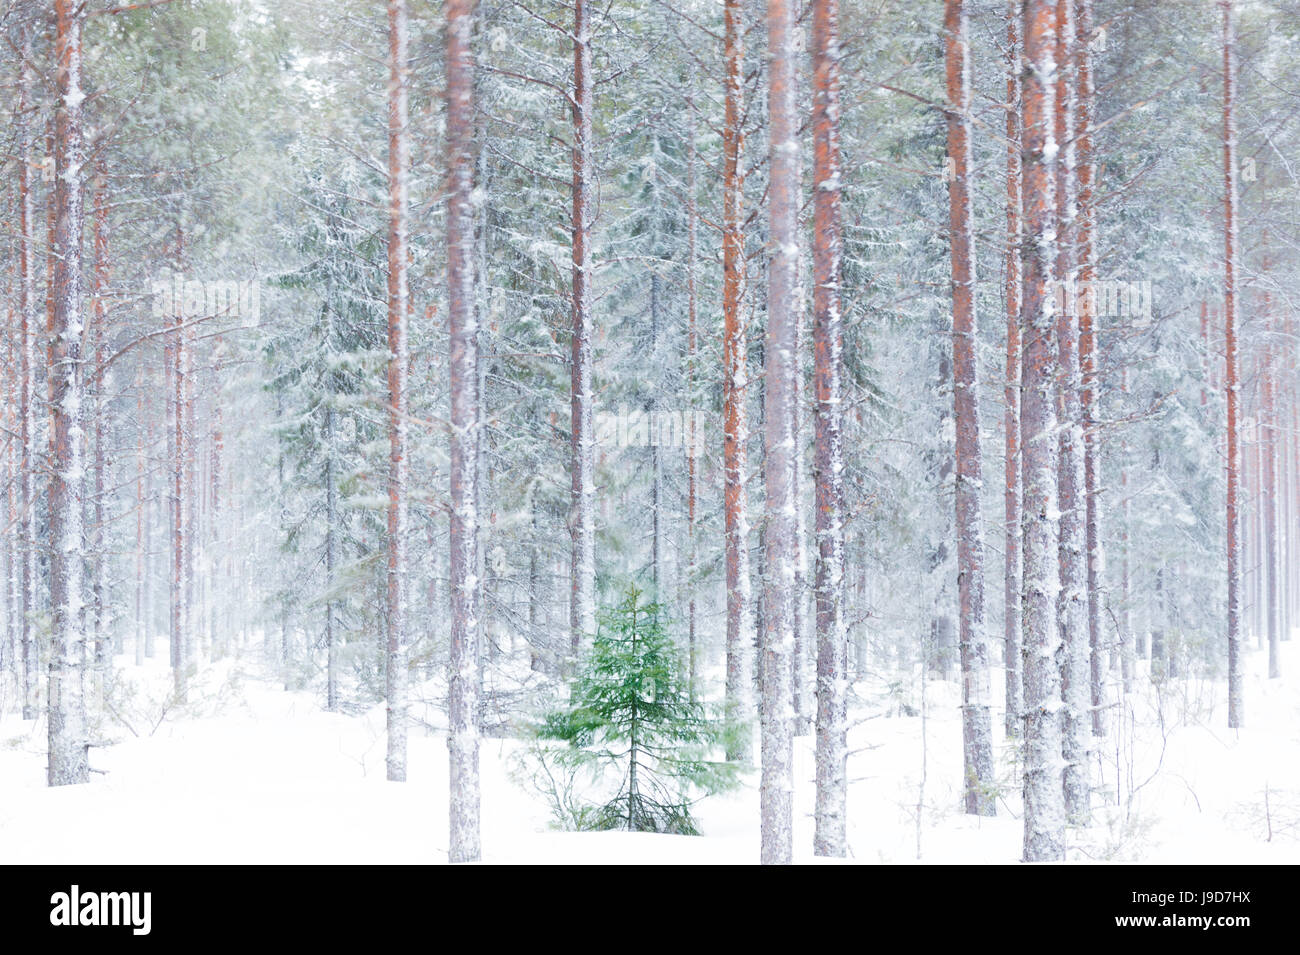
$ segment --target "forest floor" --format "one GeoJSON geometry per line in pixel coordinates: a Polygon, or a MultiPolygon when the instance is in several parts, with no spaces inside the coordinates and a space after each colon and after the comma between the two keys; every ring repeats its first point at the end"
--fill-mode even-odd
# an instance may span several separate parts
{"type": "MultiPolygon", "coordinates": [[[[44,784],[46,725],[14,716],[11,695],[0,706],[0,863],[93,864],[170,863],[424,863],[446,861],[447,759],[444,738],[436,726],[411,732],[406,784],[385,781],[384,706],[349,715],[324,711],[316,693],[287,691],[269,679],[256,649],[208,667],[183,705],[168,704],[170,681],[164,645],[142,668],[120,656],[113,714],[92,728],[91,784],[50,790],[44,784]]],[[[1114,707],[1093,763],[1095,825],[1068,833],[1070,862],[1299,863],[1300,839],[1300,654],[1295,640],[1282,644],[1283,679],[1265,680],[1266,652],[1253,651],[1247,656],[1246,730],[1226,730],[1226,684],[1206,678],[1172,679],[1157,687],[1144,677],[1123,707],[1114,707]]],[[[919,676],[912,687],[859,682],[850,745],[849,862],[875,863],[1016,863],[1021,847],[1019,780],[1014,775],[1014,744],[996,731],[1001,779],[996,818],[973,818],[960,813],[961,737],[956,683],[927,682],[923,722],[919,676]]],[[[514,779],[519,741],[485,737],[481,752],[483,861],[491,863],[750,863],[758,861],[757,772],[736,792],[703,800],[696,809],[703,837],[554,831],[546,800],[514,779]]],[[[814,761],[812,734],[796,739],[795,861],[811,862],[814,761]]]]}

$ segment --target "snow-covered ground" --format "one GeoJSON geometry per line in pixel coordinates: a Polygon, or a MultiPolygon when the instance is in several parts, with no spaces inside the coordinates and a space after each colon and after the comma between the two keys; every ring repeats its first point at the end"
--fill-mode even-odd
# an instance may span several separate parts
{"type": "MultiPolygon", "coordinates": [[[[407,784],[386,782],[383,707],[356,715],[323,712],[315,694],[285,691],[265,678],[256,652],[208,668],[187,707],[161,712],[169,683],[165,648],[142,669],[122,657],[117,716],[96,726],[90,785],[49,789],[44,784],[45,725],[6,713],[0,721],[0,863],[107,864],[154,863],[430,863],[447,859],[447,750],[441,734],[412,731],[407,784]]],[[[1300,851],[1300,679],[1264,680],[1265,653],[1248,654],[1247,730],[1226,730],[1224,683],[1197,679],[1169,681],[1158,694],[1146,679],[1120,715],[1112,710],[1110,732],[1093,763],[1095,826],[1069,834],[1071,861],[1166,863],[1298,863],[1300,851]]],[[[850,738],[850,862],[916,863],[942,863],[1016,863],[1021,849],[1020,800],[1008,743],[999,742],[1003,784],[996,819],[969,818],[959,811],[961,751],[956,684],[928,683],[923,732],[919,684],[893,695],[864,681],[854,689],[865,699],[850,738]]],[[[752,863],[758,860],[758,802],[755,772],[737,793],[705,799],[697,809],[703,837],[553,831],[544,799],[513,781],[509,767],[518,742],[488,738],[481,751],[483,859],[489,863],[752,863]]],[[[812,862],[813,738],[797,739],[795,860],[812,862]]],[[[1283,673],[1292,674],[1300,662],[1296,639],[1283,645],[1283,673]]]]}

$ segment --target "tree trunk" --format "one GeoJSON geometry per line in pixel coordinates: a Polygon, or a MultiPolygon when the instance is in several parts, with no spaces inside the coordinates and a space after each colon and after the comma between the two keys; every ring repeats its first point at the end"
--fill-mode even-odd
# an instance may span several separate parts
{"type": "Polygon", "coordinates": [[[389,217],[387,246],[388,422],[390,445],[388,476],[386,605],[387,609],[386,685],[387,693],[387,776],[390,781],[406,780],[407,740],[406,712],[407,664],[404,653],[407,643],[406,579],[408,575],[406,531],[406,439],[408,346],[407,342],[408,287],[407,276],[407,241],[408,99],[406,75],[407,43],[407,0],[388,0],[390,75],[388,95],[389,177],[389,217]]]}
{"type": "Polygon", "coordinates": [[[55,139],[56,179],[54,191],[55,227],[52,274],[53,302],[50,343],[51,457],[49,472],[50,593],[52,609],[48,736],[48,784],[53,786],[88,782],[88,745],[83,685],[83,667],[86,637],[82,624],[84,557],[82,503],[79,499],[83,452],[79,418],[83,389],[81,342],[84,331],[82,288],[82,182],[84,163],[81,123],[83,94],[80,88],[81,38],[85,9],[72,0],[55,0],[55,30],[56,100],[55,139]]]}
{"type": "Polygon", "coordinates": [[[1005,566],[1004,609],[1005,731],[1008,737],[1018,737],[1021,732],[1022,706],[1022,675],[1020,654],[1023,569],[1021,549],[1020,418],[1021,338],[1020,332],[1021,284],[1019,241],[1022,228],[1021,173],[1021,147],[1019,121],[1021,60],[1018,17],[1021,0],[1010,0],[1007,21],[1008,59],[1006,122],[1007,136],[1007,224],[1005,276],[1006,333],[1006,377],[1004,390],[1005,472],[1005,566]]]}
{"type": "Polygon", "coordinates": [[[700,451],[696,407],[696,382],[698,343],[697,324],[697,288],[696,281],[698,228],[696,122],[693,98],[687,104],[690,114],[689,143],[687,178],[688,202],[688,242],[687,265],[688,319],[686,380],[689,418],[683,423],[686,448],[687,480],[688,562],[686,580],[688,602],[687,613],[688,648],[688,688],[690,702],[696,702],[697,680],[697,590],[698,561],[696,533],[697,525],[697,459],[700,451]]]}
{"type": "Polygon", "coordinates": [[[22,650],[22,719],[31,721],[38,717],[39,656],[31,620],[35,608],[36,574],[34,513],[37,497],[34,480],[36,427],[33,379],[35,372],[34,339],[36,332],[36,296],[34,284],[34,198],[30,180],[31,144],[27,115],[32,79],[32,48],[30,32],[25,29],[22,47],[17,111],[15,122],[18,146],[19,232],[18,266],[19,270],[20,480],[20,520],[21,600],[20,639],[22,650]]]}
{"type": "Polygon", "coordinates": [[[590,0],[575,0],[573,41],[574,61],[574,92],[572,104],[572,304],[571,379],[571,501],[570,528],[572,543],[570,624],[572,657],[576,660],[584,635],[591,636],[595,628],[594,436],[593,432],[592,303],[593,273],[591,255],[592,200],[594,165],[593,130],[593,90],[590,0]]]}
{"type": "Polygon", "coordinates": [[[792,860],[793,790],[793,657],[795,648],[794,611],[796,568],[794,474],[797,463],[793,405],[797,395],[798,254],[796,236],[800,186],[797,177],[798,124],[795,117],[794,8],[790,0],[767,0],[769,70],[769,236],[770,248],[765,366],[765,431],[766,543],[761,705],[762,768],[760,790],[761,816],[761,861],[765,864],[789,864],[792,860]]]}
{"type": "MultiPolygon", "coordinates": [[[[1260,377],[1262,393],[1259,421],[1262,456],[1260,507],[1263,517],[1263,562],[1262,571],[1265,588],[1264,608],[1268,649],[1268,678],[1280,677],[1279,646],[1279,571],[1277,513],[1277,473],[1278,469],[1276,413],[1276,385],[1271,342],[1266,339],[1262,346],[1260,377]]],[[[1266,336],[1272,329],[1269,298],[1265,293],[1263,306],[1266,336]]]]}
{"type": "Polygon", "coordinates": [[[1229,703],[1228,726],[1237,729],[1244,725],[1243,668],[1241,641],[1241,594],[1239,488],[1239,388],[1237,372],[1236,305],[1236,284],[1238,248],[1237,225],[1237,130],[1235,112],[1236,70],[1231,0],[1223,0],[1224,120],[1224,177],[1225,189],[1224,212],[1225,251],[1225,384],[1227,407],[1226,539],[1227,543],[1227,623],[1229,703]]]}
{"type": "Polygon", "coordinates": [[[93,528],[88,537],[91,549],[91,621],[97,680],[102,682],[112,656],[109,615],[106,603],[107,579],[107,558],[105,542],[105,477],[107,468],[104,427],[104,343],[108,330],[106,295],[109,278],[109,229],[106,187],[107,165],[101,143],[94,181],[93,208],[93,243],[94,257],[90,339],[93,343],[93,394],[90,409],[92,421],[90,430],[94,441],[91,477],[93,528]]]}
{"type": "Polygon", "coordinates": [[[1026,0],[1023,7],[1022,137],[1025,231],[1022,241],[1023,304],[1022,315],[1023,344],[1021,430],[1024,539],[1023,649],[1025,728],[1024,817],[1024,861],[1062,860],[1064,813],[1061,770],[1061,686],[1057,656],[1061,646],[1056,615],[1058,527],[1056,523],[1058,446],[1056,410],[1057,360],[1050,271],[1055,257],[1054,219],[1056,154],[1052,109],[1054,98],[1054,5],[1052,0],[1026,0]]]}
{"type": "Polygon", "coordinates": [[[1058,241],[1056,267],[1059,311],[1057,317],[1059,372],[1060,453],[1058,486],[1060,521],[1059,555],[1061,586],[1058,604],[1060,635],[1065,651],[1062,678],[1064,704],[1064,782],[1067,813],[1072,823],[1087,823],[1090,797],[1088,749],[1090,737],[1089,653],[1087,624],[1084,453],[1079,352],[1079,325],[1076,295],[1075,173],[1074,110],[1074,0],[1058,0],[1056,14],[1056,45],[1055,132],[1060,151],[1056,177],[1057,235],[1058,241]]]}
{"type": "MultiPolygon", "coordinates": [[[[446,7],[447,185],[447,247],[451,412],[450,461],[450,582],[452,621],[448,670],[449,706],[450,862],[470,862],[480,858],[479,731],[477,720],[480,659],[478,610],[480,581],[476,577],[478,541],[477,486],[478,401],[477,372],[478,335],[473,272],[473,66],[470,41],[473,14],[471,0],[449,0],[446,7]]],[[[573,638],[576,642],[585,624],[579,602],[592,596],[580,579],[591,556],[582,527],[590,531],[590,487],[590,474],[578,462],[591,460],[589,388],[590,378],[586,305],[589,254],[575,247],[574,490],[581,517],[574,529],[574,593],[573,638]]],[[[582,222],[583,250],[588,219],[584,187],[581,214],[577,200],[577,153],[575,149],[575,220],[582,222]]],[[[585,49],[587,40],[584,0],[578,0],[583,13],[577,25],[578,47],[585,49]]]]}
{"type": "Polygon", "coordinates": [[[979,405],[978,326],[975,298],[975,262],[970,186],[973,158],[969,131],[971,74],[964,0],[945,0],[945,31],[947,149],[953,175],[949,183],[949,230],[952,276],[952,324],[956,470],[955,486],[959,612],[959,641],[962,676],[962,712],[965,808],[968,814],[995,815],[988,646],[985,630],[984,599],[984,538],[980,499],[982,484],[979,405]]]}
{"type": "MultiPolygon", "coordinates": [[[[723,141],[723,306],[724,524],[727,604],[725,706],[729,718],[744,726],[752,716],[751,669],[753,639],[750,611],[752,602],[748,545],[747,495],[746,491],[748,427],[745,403],[747,376],[747,329],[741,312],[745,262],[744,241],[742,149],[744,140],[743,115],[744,28],[741,0],[724,0],[726,81],[723,141]]],[[[749,732],[735,734],[726,756],[731,760],[748,760],[750,753],[749,732]]]]}
{"type": "Polygon", "coordinates": [[[816,562],[815,587],[817,646],[816,683],[816,795],[814,853],[842,858],[847,852],[847,716],[848,656],[843,610],[845,590],[842,393],[841,383],[843,336],[840,310],[841,242],[839,129],[840,107],[838,0],[814,0],[812,32],[814,171],[814,332],[816,562]]]}
{"type": "Polygon", "coordinates": [[[1095,296],[1091,290],[1095,277],[1096,222],[1094,196],[1096,171],[1092,135],[1095,94],[1091,49],[1093,39],[1092,0],[1077,0],[1076,49],[1077,71],[1076,126],[1078,193],[1077,260],[1080,295],[1076,298],[1079,308],[1079,351],[1082,389],[1081,410],[1083,433],[1087,616],[1090,674],[1091,733],[1099,738],[1105,735],[1105,675],[1108,670],[1101,612],[1104,568],[1099,500],[1100,435],[1097,424],[1098,388],[1098,354],[1095,321],[1095,296]]]}

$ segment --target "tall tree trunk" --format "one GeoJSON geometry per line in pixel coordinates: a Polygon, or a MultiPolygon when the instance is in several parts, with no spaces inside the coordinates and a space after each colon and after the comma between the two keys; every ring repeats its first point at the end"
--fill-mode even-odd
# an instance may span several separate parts
{"type": "Polygon", "coordinates": [[[687,363],[686,376],[689,419],[683,423],[686,448],[687,478],[688,563],[687,572],[688,687],[690,701],[695,702],[697,689],[697,585],[698,566],[697,543],[697,461],[700,450],[696,408],[696,383],[698,352],[696,270],[698,265],[697,248],[698,230],[696,120],[693,97],[687,103],[690,114],[687,184],[688,196],[688,229],[687,276],[688,308],[687,363]]]}
{"type": "MultiPolygon", "coordinates": [[[[1277,447],[1277,414],[1275,364],[1271,341],[1266,338],[1262,345],[1260,377],[1262,393],[1259,421],[1262,456],[1260,507],[1263,515],[1263,575],[1265,587],[1265,610],[1268,651],[1268,677],[1280,677],[1279,644],[1279,567],[1277,483],[1278,462],[1277,447]]],[[[1265,336],[1272,331],[1271,303],[1266,293],[1264,300],[1265,336]]]]}
{"type": "Polygon", "coordinates": [[[169,330],[164,338],[165,398],[167,451],[165,481],[168,504],[164,537],[167,542],[168,566],[168,610],[169,662],[172,668],[174,692],[181,694],[185,685],[183,643],[181,637],[181,610],[180,587],[181,574],[180,477],[179,470],[181,429],[179,425],[179,396],[181,387],[178,377],[180,337],[176,328],[180,320],[179,311],[172,307],[164,319],[169,330]]]}
{"type": "Polygon", "coordinates": [[[1235,111],[1236,70],[1231,0],[1223,0],[1224,122],[1224,177],[1225,189],[1224,212],[1225,251],[1224,315],[1225,331],[1225,386],[1227,406],[1227,459],[1226,494],[1228,693],[1228,724],[1231,729],[1244,726],[1243,667],[1241,640],[1241,549],[1238,537],[1240,522],[1238,495],[1240,458],[1238,428],[1239,405],[1238,364],[1236,329],[1236,286],[1238,246],[1237,229],[1237,129],[1235,111]]]}
{"type": "Polygon", "coordinates": [[[35,581],[37,561],[34,556],[35,532],[33,513],[36,507],[34,442],[36,438],[34,377],[35,372],[34,339],[36,331],[36,301],[34,269],[34,197],[29,175],[32,163],[30,129],[27,115],[32,79],[30,29],[24,31],[20,67],[18,104],[15,124],[18,144],[19,236],[18,265],[19,269],[20,481],[20,518],[21,602],[20,637],[22,652],[22,719],[37,719],[38,666],[39,656],[31,620],[35,607],[35,581]]]}
{"type": "Polygon", "coordinates": [[[1024,539],[1023,649],[1025,728],[1024,817],[1024,861],[1046,861],[1063,859],[1064,806],[1061,770],[1061,684],[1057,656],[1061,645],[1056,615],[1058,527],[1056,523],[1058,447],[1056,408],[1057,361],[1051,271],[1055,255],[1056,144],[1052,110],[1054,99],[1055,10],[1053,0],[1026,0],[1023,7],[1022,138],[1025,229],[1022,241],[1023,298],[1022,309],[1023,344],[1021,430],[1024,539]]]}
{"type": "Polygon", "coordinates": [[[1088,749],[1090,737],[1089,653],[1087,623],[1084,453],[1079,352],[1079,323],[1076,296],[1076,200],[1074,123],[1075,45],[1074,0],[1056,0],[1056,40],[1055,129],[1059,149],[1056,182],[1058,316],[1060,451],[1058,486],[1060,521],[1059,555],[1061,591],[1058,598],[1059,628],[1065,651],[1062,678],[1064,703],[1064,784],[1067,813],[1072,822],[1083,824],[1088,820],[1090,796],[1088,749]]]}
{"type": "Polygon", "coordinates": [[[1081,408],[1083,434],[1087,615],[1090,674],[1091,730],[1093,736],[1105,736],[1105,675],[1107,670],[1101,610],[1104,570],[1099,501],[1100,434],[1098,428],[1098,355],[1093,286],[1095,279],[1096,219],[1094,207],[1096,169],[1092,136],[1095,95],[1091,50],[1093,39],[1092,0],[1077,0],[1076,44],[1077,84],[1075,137],[1077,145],[1076,165],[1078,180],[1077,260],[1080,295],[1075,298],[1079,308],[1079,351],[1082,389],[1081,408]]]}
{"type": "MultiPolygon", "coordinates": [[[[741,0],[724,0],[726,85],[723,139],[723,306],[724,524],[727,604],[725,704],[728,717],[743,727],[752,716],[751,671],[753,639],[750,611],[752,602],[748,545],[749,534],[746,491],[748,428],[746,411],[747,357],[747,331],[742,311],[745,258],[744,252],[743,173],[741,162],[743,147],[744,24],[741,0]]],[[[747,760],[750,754],[749,732],[734,734],[726,756],[732,760],[747,760]]]]}
{"type": "Polygon", "coordinates": [[[842,858],[847,852],[847,689],[849,681],[844,609],[845,586],[842,393],[841,382],[843,341],[840,288],[842,246],[841,242],[839,129],[840,107],[838,0],[814,0],[812,31],[814,174],[814,332],[816,562],[815,583],[817,650],[816,796],[814,853],[842,858]]]}
{"type": "MultiPolygon", "coordinates": [[[[470,862],[480,858],[478,711],[479,669],[479,581],[476,577],[478,543],[477,488],[478,401],[477,372],[478,335],[473,272],[473,67],[470,40],[473,12],[471,0],[449,0],[446,6],[447,186],[447,247],[451,412],[450,463],[450,584],[452,620],[448,670],[449,704],[450,862],[470,862]]],[[[578,466],[583,454],[590,463],[590,362],[587,320],[589,261],[584,232],[589,222],[583,185],[581,214],[577,200],[577,153],[588,148],[575,148],[575,221],[582,222],[583,251],[574,248],[575,337],[574,398],[575,504],[590,504],[590,472],[578,466]],[[580,417],[585,428],[578,435],[580,417]]],[[[589,537],[575,526],[575,545],[573,638],[576,642],[586,623],[579,603],[593,595],[579,579],[590,567],[589,537]]],[[[584,0],[578,0],[583,13],[577,25],[578,46],[585,49],[588,40],[584,0]]],[[[592,529],[590,507],[579,507],[586,530],[592,529]]]]}
{"type": "Polygon", "coordinates": [[[793,405],[797,395],[798,252],[796,236],[800,186],[797,176],[798,124],[795,115],[794,8],[790,0],[767,0],[769,70],[769,235],[770,249],[765,357],[765,422],[766,552],[761,704],[761,861],[765,864],[789,864],[792,860],[793,786],[793,657],[795,648],[794,611],[796,568],[794,474],[797,463],[793,405]]]}
{"type": "MultiPolygon", "coordinates": [[[[1131,540],[1131,505],[1128,467],[1129,447],[1127,438],[1122,438],[1120,448],[1121,530],[1120,632],[1123,691],[1126,696],[1131,691],[1136,671],[1136,658],[1143,654],[1144,640],[1134,633],[1131,597],[1130,558],[1131,540]]],[[[1129,372],[1126,364],[1121,372],[1121,393],[1126,397],[1128,393],[1129,372]]]]}
{"type": "Polygon", "coordinates": [[[185,658],[188,666],[195,672],[202,652],[196,621],[201,619],[196,599],[197,583],[196,567],[198,526],[198,483],[196,479],[197,448],[196,405],[196,362],[197,330],[191,322],[184,331],[185,345],[181,353],[184,369],[184,397],[183,412],[184,440],[184,487],[181,499],[184,503],[184,535],[182,592],[183,610],[183,635],[185,643],[185,658]]]}
{"type": "Polygon", "coordinates": [[[55,65],[56,103],[55,136],[56,180],[54,191],[55,223],[52,276],[53,302],[50,344],[51,454],[49,477],[50,586],[52,611],[48,737],[48,784],[53,786],[88,782],[88,742],[82,680],[86,637],[82,625],[84,557],[82,502],[78,499],[83,465],[83,452],[79,418],[83,388],[81,341],[84,331],[81,240],[83,219],[82,184],[84,161],[81,123],[83,94],[80,87],[81,39],[85,10],[73,0],[55,0],[55,65]]]}
{"type": "Polygon", "coordinates": [[[571,459],[571,501],[570,528],[572,540],[570,629],[572,656],[576,659],[584,635],[591,636],[595,628],[594,436],[593,432],[592,281],[591,237],[594,160],[593,135],[593,90],[590,0],[575,0],[573,41],[574,61],[574,91],[572,103],[572,224],[571,459]]]}
{"type": "MultiPolygon", "coordinates": [[[[325,546],[326,597],[325,604],[326,680],[326,710],[335,711],[338,705],[338,657],[335,618],[334,582],[337,562],[338,511],[337,500],[337,478],[335,474],[335,412],[332,395],[328,395],[325,411],[324,436],[326,449],[325,472],[326,507],[325,546]]],[[[332,311],[327,304],[327,310],[332,317],[332,311]]]]}
{"type": "Polygon", "coordinates": [[[1008,60],[1006,119],[1007,141],[1007,223],[1005,275],[1006,333],[1006,378],[1004,386],[1005,488],[1004,660],[1005,670],[1005,732],[1008,737],[1018,737],[1021,732],[1022,707],[1021,630],[1021,594],[1023,567],[1021,550],[1020,415],[1021,344],[1020,315],[1022,297],[1019,244],[1022,228],[1021,173],[1021,141],[1019,124],[1021,63],[1019,25],[1020,0],[1010,0],[1007,20],[1008,60]]]}
{"type": "Polygon", "coordinates": [[[92,499],[93,528],[89,538],[91,549],[91,619],[97,679],[102,681],[112,655],[109,614],[106,603],[107,565],[104,495],[107,466],[104,427],[104,344],[108,329],[106,294],[109,278],[109,233],[107,189],[107,164],[101,144],[95,170],[93,202],[93,243],[94,257],[90,339],[93,343],[91,427],[94,443],[92,466],[92,499]]]}
{"type": "Polygon", "coordinates": [[[390,445],[388,476],[386,605],[387,609],[387,774],[389,781],[405,781],[407,740],[406,711],[407,665],[404,650],[407,644],[406,580],[408,573],[406,530],[406,439],[408,346],[407,342],[408,285],[407,278],[407,243],[408,99],[406,73],[407,45],[407,0],[388,0],[390,75],[388,95],[389,177],[388,274],[387,278],[388,310],[388,426],[390,445]]]}
{"type": "Polygon", "coordinates": [[[144,368],[142,364],[135,383],[137,392],[136,411],[137,446],[136,453],[136,528],[135,593],[134,597],[135,611],[134,642],[135,664],[140,667],[144,663],[145,634],[148,629],[148,606],[145,595],[145,584],[147,577],[146,553],[148,549],[147,522],[149,506],[145,480],[147,472],[145,382],[144,368]]]}
{"type": "Polygon", "coordinates": [[[979,405],[978,326],[975,298],[975,262],[970,187],[973,159],[969,130],[971,71],[964,0],[945,0],[945,31],[947,149],[952,171],[949,187],[949,231],[952,277],[952,330],[956,468],[955,482],[960,655],[962,675],[962,712],[965,808],[968,814],[995,815],[988,647],[984,611],[984,538],[980,499],[982,484],[979,405]]]}

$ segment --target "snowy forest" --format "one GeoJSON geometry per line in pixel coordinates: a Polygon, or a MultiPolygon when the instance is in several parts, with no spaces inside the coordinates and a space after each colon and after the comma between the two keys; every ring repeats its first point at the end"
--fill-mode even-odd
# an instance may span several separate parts
{"type": "Polygon", "coordinates": [[[0,862],[442,862],[1300,862],[1300,482],[1300,0],[72,0],[4,0],[0,70],[3,105],[0,381],[0,862]]]}

